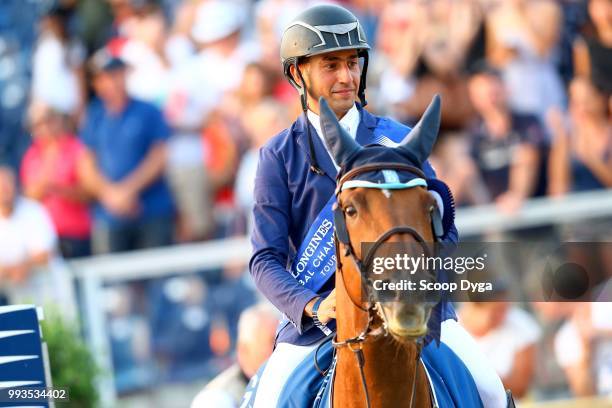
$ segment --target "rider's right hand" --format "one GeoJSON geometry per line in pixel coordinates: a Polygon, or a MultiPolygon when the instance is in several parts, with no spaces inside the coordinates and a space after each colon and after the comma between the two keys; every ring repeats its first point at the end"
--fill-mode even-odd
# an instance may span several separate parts
{"type": "MultiPolygon", "coordinates": [[[[326,324],[332,319],[336,319],[336,302],[335,289],[320,303],[318,311],[318,318],[321,323],[326,324]]],[[[312,308],[315,302],[319,298],[315,297],[306,305],[305,310],[306,314],[310,317],[312,317],[312,308]]]]}

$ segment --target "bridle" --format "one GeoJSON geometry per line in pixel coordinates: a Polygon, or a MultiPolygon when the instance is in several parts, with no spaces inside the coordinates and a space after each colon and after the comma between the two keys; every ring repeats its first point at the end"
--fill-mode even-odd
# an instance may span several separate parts
{"type": "MultiPolygon", "coordinates": [[[[343,174],[338,175],[335,193],[337,202],[334,208],[335,239],[336,253],[340,253],[340,244],[344,245],[344,257],[350,257],[356,266],[361,276],[362,293],[367,294],[368,302],[368,307],[364,308],[347,293],[349,299],[354,306],[368,314],[368,320],[364,329],[356,336],[339,342],[336,334],[332,340],[333,347],[337,349],[345,347],[352,351],[356,358],[359,369],[366,400],[367,407],[370,408],[370,400],[364,373],[365,358],[363,352],[363,344],[368,337],[388,336],[389,332],[381,304],[375,300],[367,285],[367,272],[378,248],[392,236],[400,234],[410,234],[423,249],[428,256],[431,252],[425,240],[420,233],[410,226],[396,226],[386,231],[380,235],[361,259],[357,256],[351,243],[344,216],[344,211],[338,199],[344,183],[362,174],[375,171],[390,170],[409,172],[421,178],[426,178],[422,170],[414,166],[398,163],[372,163],[357,167],[343,174]],[[377,315],[382,321],[382,325],[373,329],[372,324],[377,315]]],[[[422,338],[415,339],[417,349],[415,371],[413,379],[410,401],[410,406],[414,408],[419,359],[423,345],[422,338]]],[[[342,264],[339,255],[337,261],[337,270],[344,286],[346,287],[342,264]]],[[[433,225],[433,214],[431,217],[433,225]]]]}
{"type": "MultiPolygon", "coordinates": [[[[367,272],[379,247],[387,241],[391,236],[401,234],[410,234],[422,248],[427,255],[431,255],[431,250],[428,246],[426,241],[417,230],[409,226],[397,226],[390,229],[381,234],[374,242],[365,256],[359,259],[351,243],[344,216],[343,208],[338,200],[340,194],[344,183],[362,174],[380,170],[396,170],[409,172],[421,178],[426,177],[420,168],[413,166],[400,163],[374,163],[356,167],[339,178],[335,192],[337,202],[334,208],[334,215],[336,252],[339,253],[341,243],[345,246],[344,256],[351,257],[360,273],[363,293],[368,293],[368,302],[370,305],[367,309],[363,307],[349,296],[352,304],[362,311],[369,312],[375,308],[373,299],[366,285],[367,279],[367,272]]],[[[340,259],[337,259],[337,268],[341,276],[343,283],[345,283],[340,259]]],[[[434,206],[430,211],[436,211],[434,206]]]]}

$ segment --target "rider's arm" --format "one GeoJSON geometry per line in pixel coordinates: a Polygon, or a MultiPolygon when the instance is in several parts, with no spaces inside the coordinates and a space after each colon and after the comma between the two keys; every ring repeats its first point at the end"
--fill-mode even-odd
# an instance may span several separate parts
{"type": "Polygon", "coordinates": [[[253,253],[249,265],[250,272],[256,285],[269,301],[288,317],[301,333],[308,328],[303,325],[302,319],[306,305],[318,295],[299,284],[286,269],[289,255],[289,239],[291,199],[287,183],[287,173],[282,161],[270,147],[266,146],[261,149],[254,190],[255,200],[253,215],[253,228],[252,237],[253,253]]]}

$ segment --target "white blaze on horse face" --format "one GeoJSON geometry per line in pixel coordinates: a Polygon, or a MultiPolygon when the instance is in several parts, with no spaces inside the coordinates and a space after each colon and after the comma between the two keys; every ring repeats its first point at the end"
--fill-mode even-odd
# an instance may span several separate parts
{"type": "Polygon", "coordinates": [[[391,191],[387,189],[383,189],[381,190],[383,194],[384,194],[387,199],[390,199],[391,197],[391,191]]]}

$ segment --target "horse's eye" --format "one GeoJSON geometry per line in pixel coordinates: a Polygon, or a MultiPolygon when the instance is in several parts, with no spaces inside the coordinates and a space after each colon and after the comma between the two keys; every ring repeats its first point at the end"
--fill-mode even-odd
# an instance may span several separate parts
{"type": "Polygon", "coordinates": [[[349,216],[349,217],[353,217],[357,215],[357,210],[352,206],[347,206],[344,210],[345,214],[349,216]]]}

